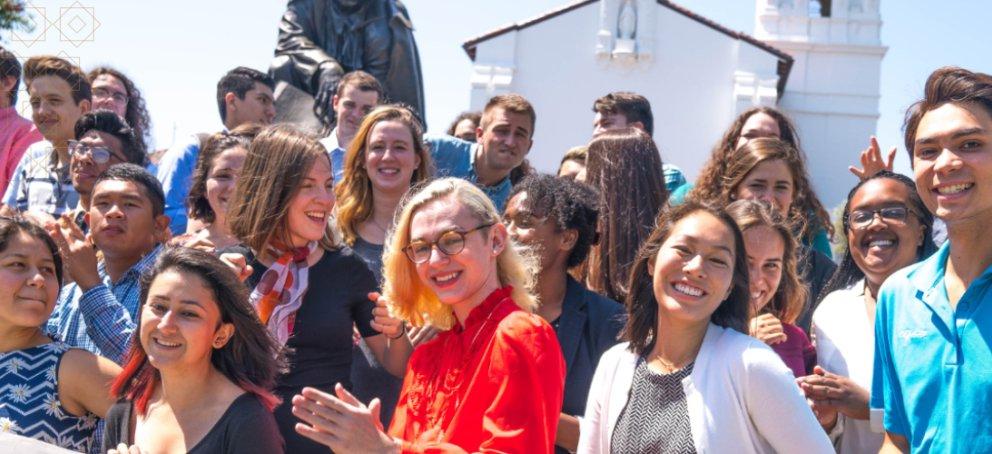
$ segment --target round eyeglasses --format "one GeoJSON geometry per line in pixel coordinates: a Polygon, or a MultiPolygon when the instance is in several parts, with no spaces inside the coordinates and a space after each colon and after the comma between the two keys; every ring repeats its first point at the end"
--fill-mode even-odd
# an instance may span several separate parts
{"type": "Polygon", "coordinates": [[[100,164],[104,164],[108,162],[112,156],[117,158],[122,161],[127,161],[112,153],[109,149],[102,147],[93,147],[74,140],[68,142],[68,150],[71,156],[75,155],[82,156],[89,154],[95,163],[100,164]]]}
{"type": "Polygon", "coordinates": [[[860,209],[850,212],[848,216],[848,222],[851,228],[860,229],[865,228],[872,223],[876,214],[885,222],[905,223],[911,210],[904,206],[891,206],[875,209],[860,209]]]}
{"type": "Polygon", "coordinates": [[[408,245],[403,249],[409,260],[417,264],[423,263],[429,260],[433,251],[435,245],[439,251],[448,256],[456,255],[464,249],[466,236],[474,232],[494,225],[494,223],[486,223],[466,231],[451,230],[443,232],[435,241],[415,240],[408,245]]]}

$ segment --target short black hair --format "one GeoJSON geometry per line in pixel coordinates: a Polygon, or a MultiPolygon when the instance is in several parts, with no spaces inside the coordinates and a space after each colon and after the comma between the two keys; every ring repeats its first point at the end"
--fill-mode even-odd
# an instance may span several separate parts
{"type": "Polygon", "coordinates": [[[22,72],[22,67],[16,56],[11,52],[2,46],[0,46],[0,78],[9,77],[15,77],[15,82],[11,91],[8,95],[11,105],[15,105],[20,84],[20,80],[22,72]]]}
{"type": "Polygon", "coordinates": [[[594,113],[613,114],[622,114],[628,123],[641,122],[647,135],[653,137],[654,123],[653,115],[650,103],[645,97],[639,94],[631,92],[612,92],[598,99],[594,102],[593,109],[594,113]]]}
{"type": "Polygon", "coordinates": [[[122,163],[113,165],[99,175],[94,183],[94,193],[97,186],[102,182],[107,180],[111,180],[131,182],[143,187],[145,194],[152,203],[152,208],[153,216],[158,216],[164,214],[165,198],[164,192],[160,183],[157,178],[141,166],[129,163],[122,163]]]}
{"type": "Polygon", "coordinates": [[[88,131],[97,131],[112,135],[121,142],[124,155],[129,163],[140,165],[146,165],[147,157],[134,131],[125,121],[114,112],[104,109],[98,109],[82,115],[77,121],[74,128],[75,139],[80,140],[88,131]]]}
{"type": "Polygon", "coordinates": [[[238,98],[243,100],[247,92],[254,88],[256,82],[264,85],[271,89],[274,89],[275,83],[274,79],[268,75],[260,71],[242,66],[240,66],[227,72],[220,80],[217,85],[217,100],[219,111],[222,121],[226,121],[226,108],[225,97],[227,93],[234,93],[238,98]]]}
{"type": "Polygon", "coordinates": [[[571,180],[543,174],[530,174],[513,188],[508,200],[520,193],[526,192],[529,210],[541,216],[546,216],[554,222],[558,231],[573,229],[577,231],[578,235],[576,242],[567,259],[567,266],[570,268],[583,262],[592,247],[598,240],[596,231],[601,201],[598,192],[590,186],[571,180]]]}

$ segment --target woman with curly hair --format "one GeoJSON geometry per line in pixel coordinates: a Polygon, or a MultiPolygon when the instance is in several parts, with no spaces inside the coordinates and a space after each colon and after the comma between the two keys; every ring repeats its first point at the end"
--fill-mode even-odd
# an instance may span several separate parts
{"type": "Polygon", "coordinates": [[[757,199],[766,201],[782,216],[800,245],[797,249],[798,271],[807,290],[807,301],[801,312],[796,324],[808,334],[810,330],[810,319],[816,303],[816,297],[836,267],[829,257],[810,247],[802,239],[812,237],[822,224],[813,207],[822,207],[812,191],[807,170],[799,152],[785,141],[772,138],[757,138],[749,141],[736,151],[716,189],[709,188],[713,202],[724,207],[739,199],[757,199]]]}
{"type": "Polygon", "coordinates": [[[150,138],[151,130],[151,122],[145,101],[140,91],[131,79],[115,68],[105,66],[101,66],[91,70],[88,74],[88,78],[92,86],[92,99],[93,109],[109,109],[124,119],[134,132],[143,153],[147,153],[147,144],[150,138]]]}
{"type": "MultiPolygon", "coordinates": [[[[763,138],[777,138],[793,147],[798,153],[798,159],[805,165],[805,158],[801,150],[798,134],[791,121],[781,112],[771,107],[754,107],[740,114],[731,125],[717,144],[709,160],[704,166],[695,185],[686,184],[671,193],[670,203],[674,205],[681,203],[689,196],[701,200],[712,200],[717,197],[728,170],[736,155],[736,151],[752,140],[763,138]]],[[[799,190],[802,200],[799,207],[808,210],[808,217],[813,220],[814,227],[808,232],[802,232],[801,243],[812,247],[830,258],[831,253],[829,236],[833,234],[833,227],[830,223],[829,214],[814,194],[811,186],[807,185],[799,190]]]]}

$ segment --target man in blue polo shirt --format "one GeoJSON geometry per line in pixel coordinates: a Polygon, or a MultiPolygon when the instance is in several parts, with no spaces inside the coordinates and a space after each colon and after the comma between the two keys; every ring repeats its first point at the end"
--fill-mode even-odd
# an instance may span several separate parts
{"type": "Polygon", "coordinates": [[[511,190],[510,173],[522,164],[533,143],[533,137],[536,115],[532,105],[522,96],[514,93],[492,97],[485,106],[477,132],[478,142],[474,143],[449,136],[428,138],[437,177],[449,176],[462,178],[477,184],[490,198],[501,213],[511,190]]]}
{"type": "Polygon", "coordinates": [[[992,243],[987,232],[992,223],[992,76],[956,68],[940,68],[927,79],[924,99],[910,107],[905,126],[905,143],[911,157],[918,192],[928,208],[947,224],[948,240],[932,257],[892,275],[881,287],[877,303],[875,360],[871,401],[873,420],[879,409],[884,411],[885,442],[880,452],[992,452],[992,268],[992,243]]]}

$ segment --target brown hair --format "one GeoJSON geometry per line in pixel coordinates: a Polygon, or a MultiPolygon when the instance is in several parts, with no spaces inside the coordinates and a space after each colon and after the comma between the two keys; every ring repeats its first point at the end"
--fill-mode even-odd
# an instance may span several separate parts
{"type": "Polygon", "coordinates": [[[336,88],[335,94],[339,97],[343,95],[345,89],[350,86],[360,91],[365,92],[374,91],[380,99],[383,97],[384,91],[380,82],[372,75],[367,72],[360,70],[356,70],[347,73],[342,76],[336,88]]]}
{"type": "Polygon", "coordinates": [[[373,195],[372,184],[365,166],[368,143],[371,137],[371,132],[376,124],[386,121],[394,121],[402,123],[410,132],[412,138],[414,151],[420,159],[420,163],[411,176],[410,186],[427,180],[430,176],[432,167],[430,155],[424,145],[422,128],[416,117],[408,108],[394,105],[384,105],[376,108],[364,118],[346,153],[342,180],[334,187],[337,200],[336,219],[344,240],[348,245],[353,245],[357,237],[357,225],[371,217],[373,206],[373,195]]]}
{"type": "Polygon", "coordinates": [[[924,90],[924,97],[912,105],[907,111],[903,127],[904,131],[904,142],[912,164],[915,147],[916,133],[922,117],[928,112],[938,108],[947,103],[962,104],[971,104],[980,106],[992,117],[992,76],[984,73],[973,72],[959,67],[942,67],[931,73],[926,82],[924,90]]]}
{"type": "Polygon", "coordinates": [[[28,59],[24,65],[24,80],[29,89],[34,79],[45,76],[55,76],[65,81],[70,87],[74,103],[77,105],[84,100],[90,101],[92,96],[90,83],[86,75],[80,68],[61,58],[53,56],[36,56],[28,59]]]}
{"type": "Polygon", "coordinates": [[[134,132],[141,149],[142,153],[147,153],[147,149],[146,142],[149,138],[151,131],[151,123],[150,116],[147,110],[146,104],[140,91],[131,79],[116,69],[106,66],[101,66],[91,70],[87,77],[91,84],[101,75],[108,75],[118,80],[124,85],[127,98],[127,104],[124,119],[134,132]]]}
{"type": "Polygon", "coordinates": [[[625,118],[629,127],[632,122],[638,122],[642,123],[644,130],[649,136],[653,136],[654,125],[654,121],[650,103],[645,97],[639,94],[631,92],[613,92],[597,99],[594,103],[592,110],[597,113],[606,114],[622,114],[625,118]]]}
{"type": "Polygon", "coordinates": [[[560,162],[560,166],[568,161],[576,161],[581,163],[585,165],[587,159],[588,153],[588,146],[577,146],[571,148],[565,153],[560,162]]]}
{"type": "Polygon", "coordinates": [[[530,102],[521,95],[512,93],[494,96],[490,99],[485,106],[479,124],[479,128],[485,130],[487,126],[492,120],[493,111],[497,108],[500,108],[507,112],[520,115],[525,115],[529,117],[531,121],[531,136],[533,136],[534,130],[536,123],[536,113],[530,102]]]}
{"type": "MultiPolygon", "coordinates": [[[[785,323],[794,323],[803,309],[807,295],[807,289],[800,279],[797,267],[797,244],[789,228],[779,213],[765,202],[754,200],[739,200],[727,206],[726,211],[735,221],[742,233],[754,227],[768,227],[777,233],[783,241],[784,249],[782,264],[782,277],[772,299],[763,311],[774,315],[785,323]]],[[[752,313],[752,318],[760,314],[752,313]]]]}
{"type": "MultiPolygon", "coordinates": [[[[227,322],[234,326],[234,333],[223,347],[213,349],[210,356],[211,365],[234,384],[257,397],[264,406],[271,411],[279,402],[279,398],[272,393],[278,374],[285,371],[285,362],[279,345],[260,321],[256,312],[249,302],[247,287],[240,283],[230,268],[210,253],[192,248],[175,247],[166,249],[159,255],[152,269],[141,276],[140,295],[141,306],[147,304],[151,285],[157,276],[169,271],[173,271],[195,275],[212,293],[220,315],[219,325],[227,322]]],[[[133,402],[138,414],[145,415],[150,400],[161,379],[159,372],[149,361],[140,341],[140,333],[134,333],[122,371],[111,384],[111,394],[118,399],[127,399],[133,402]]]]}
{"type": "Polygon", "coordinates": [[[0,46],[0,80],[7,77],[14,77],[14,84],[11,90],[8,94],[8,98],[11,106],[16,104],[22,70],[21,64],[15,55],[2,46],[0,46]]]}
{"type": "MultiPolygon", "coordinates": [[[[264,247],[276,238],[286,244],[290,243],[288,236],[288,216],[291,201],[300,190],[303,181],[317,159],[329,159],[324,147],[312,136],[288,124],[275,124],[265,128],[256,136],[248,150],[244,165],[229,206],[228,221],[232,234],[258,253],[265,251],[264,247]]],[[[321,246],[326,249],[335,247],[329,230],[321,241],[321,246]]]]}
{"type": "MultiPolygon", "coordinates": [[[[751,116],[760,113],[774,118],[780,131],[779,139],[793,146],[796,150],[800,150],[799,137],[791,121],[782,113],[774,108],[761,106],[750,108],[738,115],[712,151],[711,157],[704,166],[692,192],[692,196],[698,199],[707,200],[715,199],[720,190],[721,184],[734,153],[737,149],[737,143],[742,133],[744,125],[751,116]]],[[[801,152],[799,157],[803,159],[801,152]]]]}
{"type": "Polygon", "coordinates": [[[470,120],[474,125],[479,126],[481,121],[481,112],[463,112],[458,115],[449,127],[447,131],[447,135],[454,136],[456,128],[458,124],[465,120],[470,120]]]}
{"type": "Polygon", "coordinates": [[[776,160],[782,160],[789,168],[793,179],[793,202],[788,213],[782,213],[786,221],[801,241],[811,241],[817,229],[830,227],[828,231],[832,232],[827,213],[813,191],[809,179],[807,169],[798,151],[788,143],[775,138],[759,138],[750,141],[735,152],[731,159],[716,195],[712,200],[724,206],[732,204],[739,186],[751,171],[761,163],[776,160]]]}
{"type": "Polygon", "coordinates": [[[626,285],[630,268],[641,244],[650,234],[654,228],[656,220],[668,197],[664,182],[661,156],[653,140],[644,132],[633,127],[607,131],[596,138],[589,145],[587,163],[587,183],[598,191],[604,199],[598,222],[599,243],[592,248],[588,259],[586,281],[590,288],[617,301],[623,301],[627,291],[626,285]]]}
{"type": "Polygon", "coordinates": [[[12,238],[19,233],[23,233],[40,241],[46,246],[53,259],[56,277],[60,288],[63,283],[64,272],[62,256],[56,244],[50,235],[41,227],[29,220],[20,216],[0,216],[0,252],[5,251],[9,246],[12,238]]]}
{"type": "Polygon", "coordinates": [[[726,212],[714,205],[707,202],[689,200],[682,204],[664,211],[659,218],[658,224],[639,250],[631,267],[628,286],[630,290],[624,300],[627,312],[627,322],[621,334],[622,339],[629,342],[629,351],[642,356],[652,349],[658,336],[658,302],[654,293],[653,278],[649,272],[651,264],[657,256],[663,243],[668,239],[677,223],[691,215],[701,211],[714,216],[725,225],[732,233],[734,241],[734,254],[733,271],[730,294],[716,309],[710,317],[710,323],[747,334],[749,303],[749,291],[746,255],[742,234],[734,221],[726,212]]]}
{"type": "Polygon", "coordinates": [[[212,223],[216,220],[215,213],[206,196],[206,182],[214,166],[214,160],[223,152],[236,147],[241,147],[247,150],[255,136],[261,131],[262,126],[253,123],[249,123],[237,127],[229,132],[216,133],[208,138],[198,157],[186,203],[189,216],[207,223],[212,223]]]}

